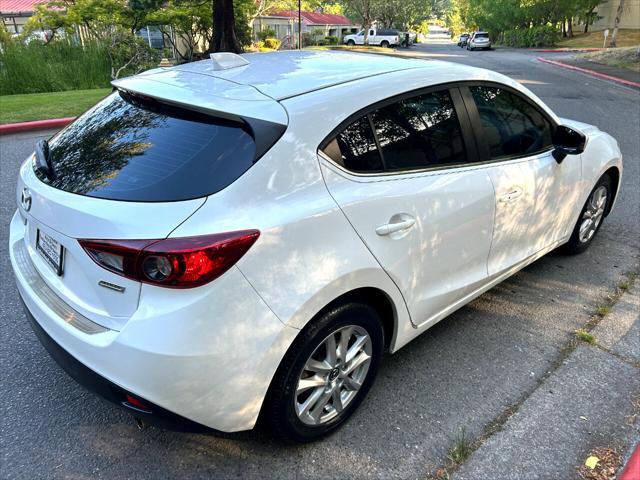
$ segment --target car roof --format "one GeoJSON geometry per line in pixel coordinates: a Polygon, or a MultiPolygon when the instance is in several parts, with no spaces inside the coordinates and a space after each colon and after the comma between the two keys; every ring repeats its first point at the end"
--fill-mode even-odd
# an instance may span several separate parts
{"type": "Polygon", "coordinates": [[[384,55],[364,55],[359,53],[316,51],[289,51],[246,54],[242,55],[250,64],[225,70],[214,70],[214,64],[209,59],[174,67],[173,70],[219,78],[238,84],[251,86],[272,99],[280,100],[335,85],[377,75],[420,67],[424,65],[423,60],[396,58],[384,55]]]}
{"type": "Polygon", "coordinates": [[[388,55],[330,51],[305,50],[242,55],[250,64],[216,71],[213,61],[205,60],[167,68],[157,68],[134,76],[112,81],[115,87],[185,107],[235,119],[240,118],[251,118],[287,125],[288,117],[282,101],[327,88],[325,103],[339,105],[345,101],[329,92],[329,88],[349,83],[353,85],[350,92],[359,92],[358,84],[385,83],[396,85],[398,89],[422,88],[440,84],[464,80],[491,80],[521,88],[515,81],[489,70],[443,61],[393,57],[388,55]],[[407,85],[416,83],[412,88],[407,85]]]}

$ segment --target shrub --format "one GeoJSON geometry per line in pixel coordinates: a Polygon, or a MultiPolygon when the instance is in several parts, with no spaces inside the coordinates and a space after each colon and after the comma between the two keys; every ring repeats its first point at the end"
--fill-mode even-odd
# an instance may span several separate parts
{"type": "Polygon", "coordinates": [[[268,39],[276,37],[276,32],[272,29],[270,28],[266,28],[257,33],[257,35],[258,39],[264,42],[268,39]]]}
{"type": "Polygon", "coordinates": [[[557,29],[550,25],[542,25],[524,29],[516,29],[505,31],[502,36],[502,43],[507,46],[523,48],[533,48],[549,46],[553,46],[557,42],[559,37],[557,29]]]}
{"type": "Polygon", "coordinates": [[[266,38],[264,41],[264,47],[275,50],[277,50],[280,48],[281,42],[278,38],[266,38]]]}
{"type": "Polygon", "coordinates": [[[83,46],[70,44],[65,41],[54,41],[47,45],[37,41],[33,41],[28,44],[17,42],[6,42],[0,50],[0,94],[6,95],[28,93],[90,89],[108,87],[111,79],[109,58],[104,47],[97,43],[88,43],[83,46]]]}
{"type": "Polygon", "coordinates": [[[337,45],[341,42],[340,41],[339,37],[335,36],[326,36],[325,39],[326,44],[329,45],[337,45]]]}
{"type": "Polygon", "coordinates": [[[256,41],[255,43],[254,41],[253,47],[259,50],[263,49],[265,46],[265,42],[263,41],[256,41]]]}

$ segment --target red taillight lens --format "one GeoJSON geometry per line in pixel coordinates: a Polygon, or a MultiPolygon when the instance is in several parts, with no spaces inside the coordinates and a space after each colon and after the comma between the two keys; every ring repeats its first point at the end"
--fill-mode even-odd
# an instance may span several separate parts
{"type": "Polygon", "coordinates": [[[205,284],[220,276],[235,264],[248,250],[258,238],[260,233],[257,229],[194,237],[173,238],[158,240],[79,240],[80,244],[94,261],[102,267],[115,273],[141,282],[173,288],[191,288],[205,284]]]}

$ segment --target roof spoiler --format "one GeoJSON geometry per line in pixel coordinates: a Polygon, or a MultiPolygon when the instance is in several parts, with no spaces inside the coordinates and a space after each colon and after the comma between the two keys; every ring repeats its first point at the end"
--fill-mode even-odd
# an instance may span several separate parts
{"type": "Polygon", "coordinates": [[[271,98],[262,94],[252,87],[238,84],[223,79],[190,74],[186,72],[180,72],[170,69],[166,69],[161,72],[134,76],[115,80],[111,82],[115,88],[153,98],[164,103],[171,104],[184,108],[233,120],[253,118],[259,120],[284,125],[288,125],[288,118],[285,110],[280,104],[271,98]]]}

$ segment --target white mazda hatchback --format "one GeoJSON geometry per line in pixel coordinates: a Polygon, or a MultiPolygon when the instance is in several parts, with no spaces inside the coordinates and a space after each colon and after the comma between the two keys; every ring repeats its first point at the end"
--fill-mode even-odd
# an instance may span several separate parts
{"type": "Polygon", "coordinates": [[[20,170],[17,188],[18,209],[11,222],[10,255],[19,291],[36,334],[52,355],[75,379],[132,412],[141,421],[174,427],[230,432],[251,429],[260,418],[281,438],[306,442],[334,430],[354,412],[372,385],[384,352],[395,352],[438,321],[520,269],[559,246],[574,253],[587,249],[614,203],[623,167],[616,140],[592,126],[559,118],[525,87],[500,74],[455,64],[372,55],[305,51],[247,55],[217,54],[211,59],[114,81],[114,92],[48,141],[40,142],[20,170]]]}

